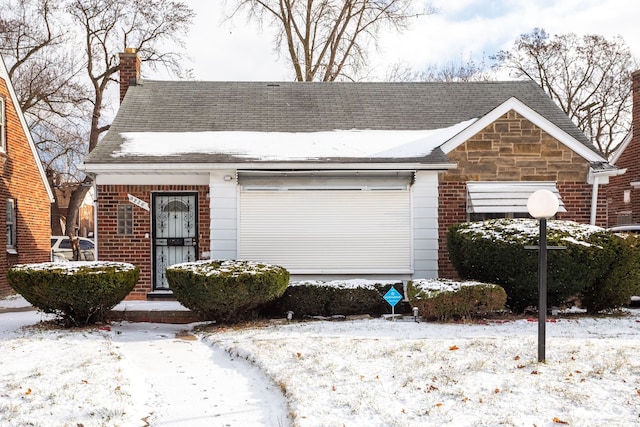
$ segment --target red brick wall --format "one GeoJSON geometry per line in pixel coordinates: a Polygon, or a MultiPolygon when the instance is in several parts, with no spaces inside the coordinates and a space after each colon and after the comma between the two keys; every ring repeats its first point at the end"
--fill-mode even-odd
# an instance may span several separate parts
{"type": "Polygon", "coordinates": [[[439,277],[456,279],[458,276],[450,261],[448,256],[447,237],[449,226],[467,221],[466,206],[466,182],[452,181],[440,182],[439,185],[439,193],[438,214],[439,230],[438,253],[439,257],[438,262],[438,273],[439,277]]]}
{"type": "MultiPolygon", "coordinates": [[[[9,266],[18,263],[36,263],[50,261],[50,201],[46,187],[38,168],[39,159],[34,156],[23,128],[20,123],[16,108],[11,101],[6,82],[0,78],[0,94],[6,101],[6,138],[7,146],[6,159],[2,168],[2,181],[0,185],[0,230],[6,230],[6,198],[12,198],[16,200],[17,216],[16,220],[17,226],[17,254],[9,254],[4,250],[0,250],[0,295],[5,295],[12,292],[6,280],[6,273],[9,266]]],[[[5,246],[6,238],[2,238],[5,246]]]]}
{"type": "Polygon", "coordinates": [[[146,300],[148,293],[152,292],[152,219],[151,212],[133,205],[133,235],[117,235],[117,210],[119,204],[130,204],[128,196],[130,194],[146,202],[151,206],[152,192],[197,192],[199,207],[199,257],[210,248],[209,238],[210,222],[208,192],[209,186],[169,185],[97,185],[98,215],[97,226],[98,254],[99,259],[112,261],[132,263],[140,268],[140,278],[136,286],[126,299],[146,300]],[[149,238],[145,238],[145,234],[149,234],[149,238]]]}
{"type": "MultiPolygon", "coordinates": [[[[446,236],[448,229],[451,225],[467,221],[466,204],[466,181],[551,181],[556,182],[567,212],[557,214],[558,219],[571,220],[584,223],[590,223],[592,192],[592,185],[587,184],[588,162],[521,116],[513,111],[507,114],[449,153],[450,160],[458,164],[458,168],[440,175],[439,193],[439,277],[456,278],[457,274],[449,261],[446,236]]],[[[606,224],[607,207],[604,188],[600,186],[596,219],[596,224],[602,226],[606,224]]]]}
{"type": "Polygon", "coordinates": [[[610,182],[607,187],[607,194],[609,206],[609,212],[608,225],[613,226],[618,225],[618,217],[622,214],[631,214],[631,223],[640,223],[640,189],[631,187],[631,182],[636,182],[640,181],[640,71],[637,71],[632,74],[632,96],[633,102],[632,125],[633,132],[631,140],[614,165],[621,169],[626,169],[626,173],[620,176],[610,178],[610,182]],[[625,204],[624,197],[625,190],[630,192],[630,201],[625,204]]]}

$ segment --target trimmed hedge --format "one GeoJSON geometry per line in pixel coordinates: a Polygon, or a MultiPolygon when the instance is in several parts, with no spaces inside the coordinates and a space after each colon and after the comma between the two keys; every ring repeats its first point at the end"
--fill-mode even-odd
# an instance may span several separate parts
{"type": "Polygon", "coordinates": [[[616,233],[617,238],[612,239],[611,244],[616,256],[606,273],[591,285],[584,288],[581,294],[581,303],[588,313],[593,314],[606,309],[614,309],[629,305],[632,296],[640,294],[640,236],[634,234],[616,233]]]}
{"type": "Polygon", "coordinates": [[[409,287],[410,298],[412,305],[418,308],[420,316],[427,320],[447,321],[453,319],[459,319],[482,318],[494,312],[504,309],[507,298],[507,294],[503,288],[497,285],[475,282],[460,282],[444,279],[429,279],[410,282],[409,287]]]}
{"type": "Polygon", "coordinates": [[[287,270],[281,267],[263,263],[239,260],[205,260],[173,265],[167,268],[166,274],[170,289],[177,300],[186,307],[200,315],[203,319],[224,322],[234,322],[245,319],[252,314],[252,310],[282,295],[289,283],[289,274],[287,270]]]}
{"type": "Polygon", "coordinates": [[[7,276],[10,286],[31,304],[47,313],[52,313],[58,316],[66,326],[82,326],[104,321],[108,312],[132,291],[139,278],[139,268],[127,263],[91,261],[87,262],[25,264],[15,265],[9,269],[7,276]]]}
{"type": "MultiPolygon", "coordinates": [[[[321,282],[311,281],[292,283],[285,291],[282,296],[261,307],[261,314],[265,316],[283,316],[289,311],[294,312],[295,317],[300,318],[312,316],[323,316],[368,314],[374,316],[378,316],[391,311],[389,304],[383,299],[383,295],[390,289],[393,283],[377,283],[373,281],[366,281],[360,280],[348,281],[321,282]]],[[[396,289],[402,293],[402,283],[396,283],[396,289]]],[[[399,312],[400,302],[396,308],[396,312],[399,312]]]]}
{"type": "MultiPolygon", "coordinates": [[[[448,238],[449,255],[454,267],[463,279],[476,280],[487,283],[494,283],[503,287],[507,293],[507,304],[512,310],[520,312],[530,306],[538,306],[538,250],[525,250],[525,246],[538,244],[539,227],[537,219],[500,219],[480,222],[458,224],[449,228],[448,238]]],[[[552,246],[565,246],[565,250],[549,250],[547,271],[548,301],[550,305],[562,305],[569,297],[583,296],[583,307],[590,311],[595,311],[602,287],[608,283],[606,277],[616,270],[613,262],[620,261],[621,237],[601,228],[568,221],[550,220],[547,224],[547,245],[552,246]]],[[[619,287],[609,292],[624,292],[619,287]]],[[[628,300],[631,295],[620,295],[628,300]]]]}

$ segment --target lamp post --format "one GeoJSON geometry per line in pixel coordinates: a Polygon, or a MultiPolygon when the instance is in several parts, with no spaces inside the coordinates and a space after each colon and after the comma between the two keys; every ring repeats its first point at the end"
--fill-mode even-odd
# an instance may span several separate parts
{"type": "Polygon", "coordinates": [[[527,203],[527,208],[530,215],[534,218],[539,220],[539,266],[538,273],[539,283],[538,290],[539,294],[538,313],[538,362],[545,362],[546,338],[546,322],[547,300],[547,250],[546,221],[557,213],[559,206],[559,202],[557,196],[552,192],[548,190],[538,190],[529,197],[527,203]]]}

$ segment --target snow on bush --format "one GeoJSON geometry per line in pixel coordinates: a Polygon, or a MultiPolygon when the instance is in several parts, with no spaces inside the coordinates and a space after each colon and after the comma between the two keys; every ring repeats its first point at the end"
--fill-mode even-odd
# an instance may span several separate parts
{"type": "Polygon", "coordinates": [[[279,296],[285,291],[289,282],[289,274],[286,269],[265,263],[241,260],[204,260],[173,265],[166,269],[166,273],[170,288],[178,301],[186,307],[200,315],[203,319],[229,322],[241,320],[251,315],[252,311],[260,305],[270,301],[279,296]]]}
{"type": "Polygon", "coordinates": [[[420,315],[426,319],[443,321],[451,319],[470,318],[477,318],[485,316],[504,308],[507,296],[503,288],[497,285],[470,281],[461,282],[444,279],[420,279],[411,282],[412,305],[418,308],[420,315]]]}
{"type": "MultiPolygon", "coordinates": [[[[635,261],[640,253],[632,239],[625,239],[602,228],[570,221],[550,220],[547,224],[547,246],[563,248],[548,251],[547,283],[549,304],[562,305],[570,298],[579,297],[583,299],[584,308],[592,312],[620,305],[621,301],[628,301],[635,287],[640,283],[640,262],[635,261]]],[[[452,264],[462,278],[498,284],[504,288],[508,296],[508,306],[516,311],[522,311],[528,307],[537,305],[538,295],[538,255],[539,221],[531,219],[498,219],[485,221],[458,224],[451,227],[447,236],[449,253],[452,264]]]]}
{"type": "Polygon", "coordinates": [[[108,311],[125,298],[133,289],[139,278],[139,268],[131,264],[105,261],[81,261],[79,262],[52,262],[33,264],[20,264],[12,266],[8,271],[7,276],[10,286],[34,306],[46,312],[55,314],[66,326],[81,326],[104,321],[108,311]]]}

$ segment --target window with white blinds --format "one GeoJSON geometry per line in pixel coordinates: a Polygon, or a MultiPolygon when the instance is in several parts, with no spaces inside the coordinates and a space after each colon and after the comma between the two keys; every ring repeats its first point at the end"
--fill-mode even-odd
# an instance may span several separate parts
{"type": "Polygon", "coordinates": [[[405,186],[397,189],[359,190],[350,189],[330,190],[314,189],[241,191],[239,215],[239,255],[241,259],[258,260],[282,266],[295,274],[316,274],[410,273],[412,269],[411,218],[410,190],[405,186]]]}

